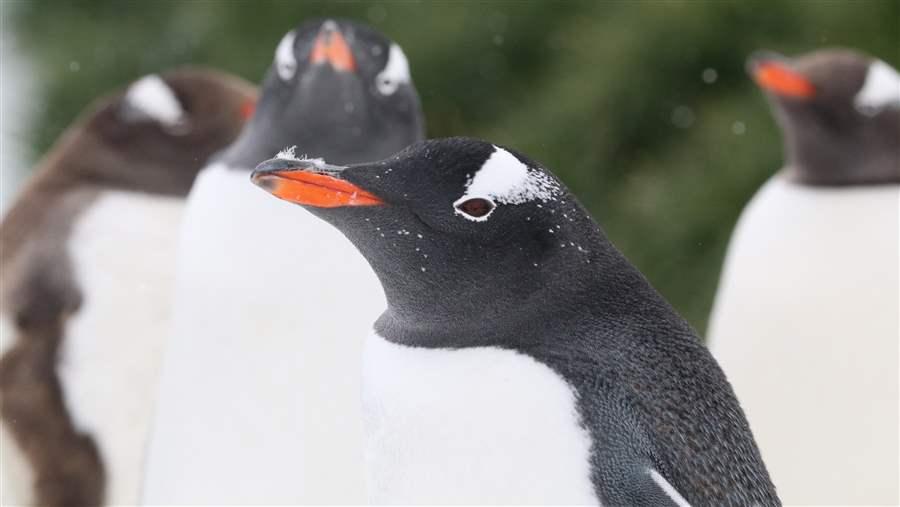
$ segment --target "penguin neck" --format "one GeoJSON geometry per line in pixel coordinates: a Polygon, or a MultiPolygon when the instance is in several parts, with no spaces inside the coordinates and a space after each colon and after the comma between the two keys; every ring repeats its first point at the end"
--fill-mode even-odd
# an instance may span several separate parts
{"type": "Polygon", "coordinates": [[[804,122],[789,119],[783,114],[780,121],[784,135],[783,150],[786,162],[783,172],[791,180],[799,184],[814,186],[856,186],[900,183],[900,155],[896,149],[895,141],[888,139],[892,132],[897,132],[899,128],[889,126],[881,131],[876,128],[858,132],[854,135],[846,134],[838,136],[830,132],[817,122],[804,122]]]}
{"type": "Polygon", "coordinates": [[[818,186],[836,186],[846,184],[846,175],[854,171],[854,167],[848,167],[842,156],[831,157],[819,150],[814,150],[804,139],[787,138],[783,149],[786,162],[783,169],[784,174],[792,181],[801,185],[818,186]]]}
{"type": "MultiPolygon", "coordinates": [[[[512,347],[526,345],[536,345],[545,340],[559,341],[596,328],[599,322],[603,327],[628,326],[629,316],[640,315],[641,319],[671,322],[674,312],[641,275],[597,229],[596,238],[579,244],[561,234],[553,239],[567,246],[542,263],[509,263],[518,267],[505,272],[494,270],[476,277],[467,278],[457,273],[436,274],[437,284],[409,283],[409,277],[402,277],[388,267],[373,263],[385,291],[388,307],[375,326],[376,331],[388,340],[405,345],[435,348],[452,348],[482,346],[512,347]]],[[[428,275],[427,268],[415,275],[428,275]]],[[[515,262],[516,255],[506,257],[515,262]]]]}
{"type": "Polygon", "coordinates": [[[900,160],[887,154],[880,156],[876,154],[863,154],[853,149],[853,154],[846,152],[830,156],[832,150],[818,151],[805,147],[785,146],[786,162],[783,172],[790,180],[802,185],[828,187],[862,186],[900,183],[900,171],[896,165],[900,160]]]}

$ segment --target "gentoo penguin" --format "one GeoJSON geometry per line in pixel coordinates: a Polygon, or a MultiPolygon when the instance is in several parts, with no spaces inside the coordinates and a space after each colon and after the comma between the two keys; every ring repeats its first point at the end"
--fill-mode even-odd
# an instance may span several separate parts
{"type": "Polygon", "coordinates": [[[186,68],[141,78],[126,89],[97,101],[66,131],[49,153],[0,224],[0,266],[2,270],[2,358],[0,362],[0,414],[2,421],[3,504],[8,505],[63,505],[134,504],[138,501],[143,453],[152,413],[162,347],[167,334],[174,255],[183,200],[204,160],[236,139],[255,96],[255,88],[238,78],[212,70],[186,68]]]}
{"type": "MultiPolygon", "coordinates": [[[[304,206],[343,232],[368,260],[383,285],[388,305],[365,344],[364,397],[369,494],[372,503],[443,504],[775,505],[779,502],[740,408],[722,372],[691,329],[610,242],[583,207],[547,169],[516,152],[478,140],[455,138],[425,141],[383,161],[340,168],[317,160],[272,159],[260,165],[253,176],[254,182],[280,198],[304,206]]],[[[322,319],[342,318],[355,310],[340,304],[322,319]]],[[[318,286],[297,290],[317,293],[318,286]]]]}
{"type": "Polygon", "coordinates": [[[749,71],[769,97],[784,136],[786,165],[756,193],[741,215],[730,242],[710,322],[707,343],[734,385],[783,500],[789,504],[898,504],[898,346],[900,306],[900,275],[898,271],[900,222],[900,75],[884,62],[847,50],[822,50],[794,59],[762,53],[750,59],[749,71]]]}
{"type": "Polygon", "coordinates": [[[349,163],[384,158],[423,137],[423,119],[402,48],[368,27],[345,20],[307,22],[286,34],[277,47],[274,62],[263,83],[257,112],[235,143],[216,162],[202,171],[190,196],[182,233],[176,280],[174,330],[163,368],[161,400],[152,441],[144,499],[148,504],[237,503],[272,504],[323,503],[359,504],[364,498],[360,386],[362,337],[385,305],[382,291],[371,269],[341,234],[309,214],[298,216],[294,206],[267,197],[250,183],[249,176],[254,166],[290,144],[300,153],[349,163]],[[339,305],[354,311],[337,314],[339,305]]]}

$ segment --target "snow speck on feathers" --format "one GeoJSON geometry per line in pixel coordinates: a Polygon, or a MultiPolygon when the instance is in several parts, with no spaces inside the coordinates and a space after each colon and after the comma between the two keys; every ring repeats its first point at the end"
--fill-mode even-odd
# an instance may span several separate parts
{"type": "Polygon", "coordinates": [[[321,168],[326,164],[323,158],[314,158],[298,157],[296,154],[296,145],[282,149],[276,154],[275,158],[286,160],[301,162],[311,163],[317,167],[321,168]]]}
{"type": "Polygon", "coordinates": [[[184,112],[172,89],[157,75],[152,74],[144,77],[134,83],[128,88],[125,98],[127,104],[144,115],[166,126],[172,126],[178,124],[182,119],[184,112]]]}
{"type": "Polygon", "coordinates": [[[296,156],[296,145],[289,147],[285,148],[278,152],[275,156],[275,158],[296,161],[302,160],[296,156]]]}

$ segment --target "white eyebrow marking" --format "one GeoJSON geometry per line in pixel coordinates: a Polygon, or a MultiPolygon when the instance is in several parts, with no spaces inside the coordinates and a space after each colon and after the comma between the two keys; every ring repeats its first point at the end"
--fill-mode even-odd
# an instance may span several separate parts
{"type": "Polygon", "coordinates": [[[878,112],[885,107],[892,105],[900,105],[900,74],[891,66],[880,60],[875,60],[869,67],[863,88],[857,94],[854,100],[854,104],[859,111],[865,114],[872,115],[878,112]]]}
{"type": "Polygon", "coordinates": [[[184,112],[173,90],[156,73],[146,76],[135,82],[128,88],[124,100],[129,106],[143,115],[166,126],[173,126],[178,124],[184,116],[184,112]]]}
{"type": "Polygon", "coordinates": [[[549,201],[559,189],[556,182],[543,172],[532,170],[509,152],[494,145],[495,151],[484,163],[479,170],[468,183],[465,197],[489,197],[497,202],[507,204],[517,204],[536,199],[543,201],[549,201]]]}
{"type": "Polygon", "coordinates": [[[294,75],[297,68],[297,63],[294,51],[294,42],[296,35],[294,31],[290,31],[282,38],[277,47],[275,54],[275,61],[277,73],[282,80],[290,80],[294,75]]]}
{"type": "Polygon", "coordinates": [[[509,152],[494,145],[495,150],[478,171],[469,181],[465,193],[453,203],[455,212],[473,221],[485,221],[491,214],[476,218],[460,212],[456,206],[471,198],[484,198],[497,203],[506,204],[519,204],[533,200],[549,201],[559,192],[559,186],[550,176],[540,170],[532,170],[509,152]]]}
{"type": "Polygon", "coordinates": [[[390,46],[387,62],[382,72],[383,75],[395,81],[407,83],[411,80],[409,66],[407,57],[398,44],[392,43],[390,46]]]}
{"type": "Polygon", "coordinates": [[[647,472],[653,480],[666,494],[678,507],[691,507],[685,498],[663,477],[655,470],[648,468],[647,472]]]}
{"type": "Polygon", "coordinates": [[[409,83],[411,78],[408,61],[400,46],[395,43],[391,43],[389,50],[387,61],[384,68],[376,77],[376,84],[380,92],[386,95],[394,93],[401,83],[409,83]]]}

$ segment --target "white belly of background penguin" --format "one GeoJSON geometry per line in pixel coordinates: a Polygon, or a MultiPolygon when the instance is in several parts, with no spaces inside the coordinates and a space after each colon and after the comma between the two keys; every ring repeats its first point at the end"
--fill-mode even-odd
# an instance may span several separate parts
{"type": "Polygon", "coordinates": [[[173,332],[162,373],[161,391],[170,394],[161,400],[150,448],[145,503],[272,502],[318,502],[359,503],[363,498],[361,406],[345,400],[360,400],[361,338],[385,305],[381,289],[368,264],[341,234],[311,215],[298,216],[296,208],[270,198],[249,183],[247,172],[218,165],[202,171],[190,196],[179,251],[173,332]],[[234,203],[211,217],[202,213],[222,202],[234,203]],[[246,269],[235,269],[235,259],[259,259],[246,269]],[[300,223],[302,234],[287,234],[300,223]],[[251,481],[246,475],[259,472],[251,481]]]}
{"type": "Polygon", "coordinates": [[[710,326],[709,345],[734,386],[778,488],[787,503],[815,502],[873,503],[896,498],[898,426],[898,311],[900,304],[898,239],[900,235],[900,188],[893,186],[846,188],[817,188],[795,184],[778,175],[760,190],[741,217],[730,245],[710,326]],[[847,497],[849,483],[855,493],[847,497]]]}
{"type": "Polygon", "coordinates": [[[366,341],[363,374],[369,501],[380,504],[500,504],[598,504],[591,482],[590,457],[591,440],[580,419],[572,390],[565,380],[545,365],[522,353],[493,347],[470,348],[453,350],[409,347],[392,343],[373,332],[366,341]]]}
{"type": "Polygon", "coordinates": [[[69,244],[76,279],[83,292],[84,304],[69,322],[58,369],[65,400],[76,427],[94,436],[107,470],[107,502],[114,505],[137,504],[142,472],[133,465],[141,462],[157,389],[158,370],[170,322],[169,296],[172,289],[176,239],[184,199],[122,192],[105,192],[76,223],[69,244]],[[135,299],[144,302],[135,306],[135,299]]]}
{"type": "Polygon", "coordinates": [[[423,137],[423,120],[405,57],[400,47],[369,27],[346,20],[313,20],[302,24],[281,38],[253,117],[236,142],[200,174],[189,198],[179,246],[173,331],[163,367],[160,402],[148,460],[144,503],[361,504],[365,499],[360,381],[363,337],[386,303],[375,273],[344,236],[309,214],[299,216],[292,206],[272,200],[249,182],[252,167],[283,149],[296,144],[300,153],[358,161],[385,157],[423,137]]]}

